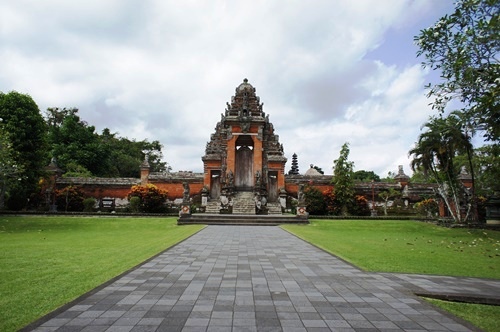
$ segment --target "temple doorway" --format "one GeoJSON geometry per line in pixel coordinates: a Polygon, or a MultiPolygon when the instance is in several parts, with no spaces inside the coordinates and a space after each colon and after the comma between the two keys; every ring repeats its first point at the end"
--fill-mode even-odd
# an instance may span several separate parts
{"type": "Polygon", "coordinates": [[[277,202],[278,200],[278,185],[277,181],[278,173],[277,171],[269,171],[268,182],[268,201],[271,202],[277,202]]]}
{"type": "Polygon", "coordinates": [[[235,174],[235,184],[236,190],[241,191],[249,191],[253,189],[254,182],[253,171],[253,158],[254,154],[253,147],[253,141],[250,135],[241,135],[236,142],[235,174]]]}
{"type": "Polygon", "coordinates": [[[220,192],[221,188],[220,181],[221,171],[217,170],[216,170],[211,171],[210,198],[213,199],[218,199],[220,196],[220,192]]]}

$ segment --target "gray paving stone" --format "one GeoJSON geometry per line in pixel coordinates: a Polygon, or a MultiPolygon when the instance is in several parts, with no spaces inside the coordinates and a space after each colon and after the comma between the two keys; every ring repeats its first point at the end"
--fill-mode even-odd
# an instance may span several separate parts
{"type": "Polygon", "coordinates": [[[337,331],[395,331],[399,330],[432,331],[470,331],[476,329],[451,315],[445,315],[411,293],[438,293],[442,290],[448,294],[500,297],[500,281],[438,276],[377,273],[366,273],[312,246],[277,227],[261,226],[210,226],[195,235],[80,301],[69,306],[65,310],[42,320],[35,331],[85,331],[89,332],[112,331],[136,332],[169,331],[210,331],[231,332],[284,331],[288,332],[337,331]]]}

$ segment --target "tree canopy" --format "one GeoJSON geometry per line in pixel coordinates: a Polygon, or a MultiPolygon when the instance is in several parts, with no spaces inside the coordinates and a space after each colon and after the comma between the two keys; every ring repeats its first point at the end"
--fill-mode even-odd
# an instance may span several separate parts
{"type": "Polygon", "coordinates": [[[5,204],[5,196],[8,188],[19,179],[20,174],[23,171],[21,167],[17,165],[15,154],[6,132],[3,129],[0,122],[0,209],[3,209],[5,204]]]}
{"type": "Polygon", "coordinates": [[[460,117],[453,114],[445,118],[441,117],[433,117],[424,125],[426,129],[419,137],[414,148],[409,153],[414,157],[411,164],[412,170],[421,170],[425,173],[429,173],[436,182],[438,186],[438,192],[446,204],[450,213],[456,222],[467,220],[469,214],[472,210],[474,197],[473,185],[471,194],[467,192],[458,178],[460,170],[465,165],[457,163],[457,155],[462,154],[469,155],[468,162],[469,171],[472,171],[471,157],[472,145],[470,141],[470,137],[463,132],[460,123],[460,117]],[[460,208],[465,208],[467,212],[464,216],[460,208]],[[472,199],[468,199],[467,195],[472,195],[472,199]]]}
{"type": "Polygon", "coordinates": [[[77,108],[49,108],[46,113],[46,118],[49,128],[49,142],[53,156],[58,160],[58,165],[70,175],[106,177],[139,177],[139,166],[146,156],[152,171],[156,172],[167,171],[167,163],[162,160],[162,145],[157,141],[149,142],[148,140],[138,141],[120,137],[106,128],[99,134],[95,131],[95,127],[80,119],[77,108]]]}
{"type": "Polygon", "coordinates": [[[353,174],[354,162],[348,160],[350,151],[348,142],[343,144],[338,159],[334,160],[332,184],[334,184],[334,193],[341,210],[342,215],[347,215],[349,205],[354,201],[354,185],[353,174]]]}
{"type": "Polygon", "coordinates": [[[360,171],[355,171],[353,174],[353,179],[356,181],[364,182],[368,182],[372,181],[379,182],[381,181],[380,176],[374,173],[373,171],[359,170],[360,171]]]}
{"type": "Polygon", "coordinates": [[[22,208],[26,205],[30,195],[36,191],[39,179],[43,174],[44,168],[48,163],[47,157],[46,124],[37,105],[29,95],[19,93],[14,91],[5,94],[0,92],[0,117],[3,129],[7,135],[7,138],[13,151],[13,158],[17,166],[21,170],[18,175],[19,180],[12,184],[9,193],[7,204],[11,209],[17,210],[22,208]]]}
{"type": "Polygon", "coordinates": [[[498,142],[500,135],[500,66],[499,62],[500,46],[500,5],[498,0],[462,0],[456,2],[455,11],[450,15],[445,15],[433,26],[423,30],[415,37],[415,41],[419,48],[417,55],[424,57],[423,66],[440,72],[441,81],[434,84],[428,84],[429,91],[428,96],[435,98],[431,105],[442,113],[451,100],[457,100],[461,106],[461,110],[469,119],[476,129],[483,131],[485,139],[498,142]]]}

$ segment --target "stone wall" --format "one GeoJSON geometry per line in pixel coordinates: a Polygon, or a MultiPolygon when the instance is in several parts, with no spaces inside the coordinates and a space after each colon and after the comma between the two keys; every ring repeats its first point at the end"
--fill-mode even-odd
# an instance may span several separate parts
{"type": "Polygon", "coordinates": [[[120,206],[128,204],[127,196],[130,191],[132,186],[150,183],[168,192],[168,200],[173,201],[183,198],[183,183],[186,182],[189,184],[191,196],[199,194],[203,187],[203,174],[199,173],[185,172],[180,172],[176,173],[149,173],[145,179],[133,178],[87,178],[61,177],[57,179],[56,184],[57,188],[61,189],[70,185],[79,187],[87,197],[93,197],[99,200],[105,198],[112,198],[117,200],[116,205],[120,206]]]}
{"type": "MultiPolygon", "coordinates": [[[[403,182],[361,182],[355,183],[355,194],[365,196],[370,202],[374,197],[375,201],[382,201],[378,196],[378,194],[385,190],[392,188],[400,192],[401,192],[402,198],[408,199],[409,203],[414,203],[420,201],[424,197],[430,197],[434,196],[436,184],[413,184],[406,181],[403,182]]],[[[285,189],[290,196],[297,197],[299,184],[309,185],[314,187],[325,193],[331,191],[334,187],[331,183],[332,175],[309,176],[303,175],[285,175],[285,189]]]]}
{"type": "MultiPolygon", "coordinates": [[[[105,198],[113,198],[117,200],[116,206],[124,205],[128,203],[127,196],[132,186],[148,183],[153,184],[159,188],[168,191],[168,200],[173,201],[182,199],[184,190],[183,183],[186,182],[189,184],[191,197],[201,194],[204,184],[204,173],[182,172],[175,173],[151,173],[143,174],[142,179],[138,178],[82,178],[60,177],[57,180],[57,188],[61,189],[67,186],[71,185],[79,187],[88,197],[93,197],[99,200],[105,198]]],[[[409,203],[414,203],[419,201],[424,197],[429,197],[434,195],[434,184],[416,184],[396,182],[397,183],[375,182],[364,182],[355,184],[355,191],[357,195],[363,195],[371,202],[373,198],[377,201],[381,201],[378,195],[381,191],[393,188],[401,192],[403,198],[407,199],[409,203]]],[[[285,183],[284,187],[288,196],[297,197],[298,189],[300,184],[309,185],[314,187],[325,193],[330,191],[334,188],[331,183],[332,175],[313,176],[301,175],[285,175],[285,183]]]]}

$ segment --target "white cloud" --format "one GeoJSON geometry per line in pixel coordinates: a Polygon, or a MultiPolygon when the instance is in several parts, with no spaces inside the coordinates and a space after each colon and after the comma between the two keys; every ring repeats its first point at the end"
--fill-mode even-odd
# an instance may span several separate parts
{"type": "MultiPolygon", "coordinates": [[[[426,73],[420,68],[418,59],[407,59],[404,67],[385,58],[365,59],[367,54],[384,47],[389,32],[396,29],[411,41],[423,23],[448,9],[429,0],[397,1],[388,0],[287,2],[275,1],[150,1],[97,1],[73,2],[49,0],[43,2],[24,0],[0,3],[0,91],[15,90],[30,94],[43,110],[48,107],[79,107],[82,118],[100,130],[107,128],[129,138],[159,140],[164,146],[165,159],[176,169],[201,171],[204,148],[236,86],[247,76],[256,89],[290,159],[293,151],[299,155],[300,168],[304,172],[312,162],[328,172],[343,143],[349,141],[356,168],[376,171],[384,175],[405,160],[407,151],[429,113],[423,90],[426,73]]],[[[396,48],[385,52],[394,55],[396,48]]]]}

